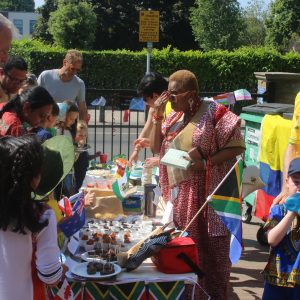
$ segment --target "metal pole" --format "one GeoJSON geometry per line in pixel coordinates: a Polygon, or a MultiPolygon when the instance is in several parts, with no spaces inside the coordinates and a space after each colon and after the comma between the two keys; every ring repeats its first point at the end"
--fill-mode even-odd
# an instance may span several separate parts
{"type": "Polygon", "coordinates": [[[147,42],[147,61],[146,70],[146,74],[150,73],[150,66],[151,54],[153,46],[153,43],[151,42],[147,42]]]}

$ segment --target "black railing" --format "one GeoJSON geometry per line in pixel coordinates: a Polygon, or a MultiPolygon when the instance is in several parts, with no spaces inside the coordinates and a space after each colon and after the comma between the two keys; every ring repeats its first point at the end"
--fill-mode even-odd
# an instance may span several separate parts
{"type": "MultiPolygon", "coordinates": [[[[133,142],[138,136],[144,126],[147,116],[148,111],[129,111],[130,102],[133,97],[137,97],[136,91],[127,89],[122,90],[102,89],[89,88],[87,91],[87,103],[91,119],[89,123],[89,144],[92,145],[92,152],[101,151],[108,154],[108,157],[111,158],[115,155],[120,154],[125,154],[128,159],[134,147],[133,142]],[[94,99],[102,97],[106,99],[106,106],[92,106],[91,104],[94,99]]],[[[239,101],[231,108],[236,114],[240,114],[243,106],[247,106],[256,103],[256,98],[259,97],[265,97],[265,95],[252,94],[252,98],[255,100],[247,101],[239,101]]],[[[223,93],[225,92],[203,92],[199,94],[202,97],[212,97],[223,93]]],[[[151,150],[146,150],[138,157],[142,160],[144,160],[146,156],[152,156],[151,150]]]]}

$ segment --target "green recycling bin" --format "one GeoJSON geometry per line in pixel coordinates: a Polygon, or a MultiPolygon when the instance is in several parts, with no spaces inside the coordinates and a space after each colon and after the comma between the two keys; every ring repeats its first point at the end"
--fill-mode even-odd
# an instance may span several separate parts
{"type": "MultiPolygon", "coordinates": [[[[242,112],[240,118],[245,121],[245,126],[244,139],[246,147],[245,156],[245,162],[247,166],[254,165],[259,167],[259,163],[258,158],[260,143],[261,133],[261,123],[263,118],[266,114],[277,115],[277,114],[282,115],[286,113],[293,113],[294,107],[293,105],[280,103],[265,103],[261,104],[257,104],[245,107],[242,108],[242,112]]],[[[249,195],[244,199],[244,203],[242,203],[247,205],[247,208],[243,207],[243,222],[250,222],[251,218],[251,212],[254,205],[255,199],[255,192],[249,195]]]]}

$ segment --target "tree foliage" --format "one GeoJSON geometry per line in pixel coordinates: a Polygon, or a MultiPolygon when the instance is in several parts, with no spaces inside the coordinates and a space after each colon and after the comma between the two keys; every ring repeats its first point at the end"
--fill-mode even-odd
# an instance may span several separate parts
{"type": "Polygon", "coordinates": [[[90,49],[94,41],[95,36],[96,24],[96,16],[92,9],[92,7],[89,3],[82,1],[78,1],[78,3],[74,3],[74,1],[64,1],[60,0],[58,3],[58,7],[56,11],[50,13],[49,26],[49,31],[52,35],[55,43],[59,46],[67,48],[90,49]]]}
{"type": "MultiPolygon", "coordinates": [[[[97,16],[96,36],[93,48],[97,50],[110,49],[124,49],[137,50],[145,47],[145,43],[140,43],[138,39],[139,23],[139,11],[150,9],[160,11],[160,39],[159,43],[155,44],[155,47],[162,48],[170,44],[176,48],[183,50],[192,49],[196,49],[197,45],[194,39],[189,21],[190,9],[194,2],[193,0],[159,0],[155,1],[147,0],[139,1],[141,0],[104,0],[100,1],[96,0],[85,0],[92,5],[93,9],[97,16]]],[[[53,42],[52,36],[49,34],[48,27],[49,14],[57,9],[57,0],[46,0],[45,3],[39,10],[43,17],[38,22],[34,37],[49,43],[53,42]]],[[[77,3],[84,0],[73,0],[77,3]]]]}
{"type": "Polygon", "coordinates": [[[241,33],[245,27],[238,1],[236,0],[195,0],[195,6],[192,10],[191,19],[192,29],[196,40],[201,48],[205,50],[222,49],[226,49],[231,50],[240,46],[241,44],[241,33]]]}
{"type": "Polygon", "coordinates": [[[33,12],[35,8],[35,5],[34,0],[1,0],[0,3],[0,10],[9,11],[18,11],[33,12]]]}
{"type": "Polygon", "coordinates": [[[264,45],[266,36],[266,28],[265,23],[267,16],[269,12],[269,7],[264,0],[251,0],[243,11],[243,15],[246,26],[246,31],[245,29],[243,40],[243,44],[251,46],[260,46],[264,45]]]}
{"type": "Polygon", "coordinates": [[[266,39],[267,43],[273,46],[277,49],[281,51],[288,51],[294,38],[294,37],[300,34],[300,20],[299,16],[300,8],[300,0],[275,0],[275,2],[271,3],[271,11],[269,16],[266,21],[267,31],[267,35],[266,39]]]}
{"type": "Polygon", "coordinates": [[[45,0],[45,4],[37,9],[38,13],[42,16],[38,19],[36,24],[35,25],[35,29],[33,33],[33,38],[36,39],[40,40],[46,43],[52,44],[53,42],[53,38],[49,31],[48,22],[50,17],[50,13],[55,11],[57,8],[57,0],[45,0]]]}

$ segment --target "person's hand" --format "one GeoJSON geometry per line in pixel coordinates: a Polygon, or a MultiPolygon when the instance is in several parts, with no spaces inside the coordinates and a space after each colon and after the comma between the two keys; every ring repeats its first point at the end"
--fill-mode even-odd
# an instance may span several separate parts
{"type": "Polygon", "coordinates": [[[85,208],[87,206],[94,206],[96,202],[96,196],[94,192],[88,191],[89,192],[85,195],[84,200],[84,204],[85,208]]]}
{"type": "Polygon", "coordinates": [[[164,91],[156,100],[154,103],[154,114],[159,117],[163,117],[165,110],[166,104],[169,99],[169,97],[170,95],[168,91],[164,91]]]}
{"type": "Polygon", "coordinates": [[[132,153],[128,161],[128,166],[130,170],[132,167],[133,162],[137,162],[138,158],[139,151],[135,149],[132,153]]]}
{"type": "Polygon", "coordinates": [[[101,155],[99,154],[103,154],[102,153],[101,151],[97,151],[95,154],[95,158],[101,155]]]}
{"type": "Polygon", "coordinates": [[[159,166],[160,159],[158,158],[160,157],[150,157],[152,158],[147,158],[145,161],[144,165],[147,167],[150,167],[159,166]]]}
{"type": "Polygon", "coordinates": [[[139,138],[135,140],[134,143],[135,146],[139,146],[141,148],[146,148],[150,147],[150,139],[148,138],[139,138]]]}
{"type": "Polygon", "coordinates": [[[202,159],[202,157],[197,148],[195,147],[191,149],[188,152],[188,154],[192,161],[198,161],[202,159]]]}
{"type": "MultiPolygon", "coordinates": [[[[270,210],[271,212],[271,208],[276,205],[279,204],[280,204],[284,203],[287,198],[288,197],[290,193],[289,192],[289,188],[287,182],[284,182],[282,186],[282,188],[281,192],[273,201],[271,205],[270,210]]],[[[292,193],[294,192],[292,191],[291,191],[292,193]]]]}
{"type": "Polygon", "coordinates": [[[189,169],[193,171],[203,171],[206,169],[206,165],[205,161],[200,154],[196,147],[195,147],[188,151],[188,156],[184,157],[186,159],[192,162],[190,166],[189,169]]]}

